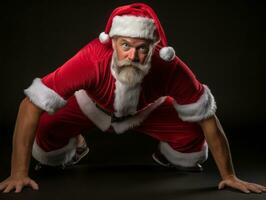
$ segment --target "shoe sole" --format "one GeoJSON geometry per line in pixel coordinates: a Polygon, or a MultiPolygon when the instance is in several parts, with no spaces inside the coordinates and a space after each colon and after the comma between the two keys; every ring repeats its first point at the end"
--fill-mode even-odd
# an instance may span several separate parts
{"type": "Polygon", "coordinates": [[[81,159],[85,157],[88,153],[89,152],[89,148],[87,147],[86,149],[79,157],[76,161],[72,162],[66,166],[74,165],[78,163],[78,161],[79,163],[81,159]]]}
{"type": "Polygon", "coordinates": [[[171,164],[170,162],[168,163],[167,164],[162,162],[158,159],[157,158],[154,152],[152,155],[153,160],[158,164],[161,166],[171,169],[175,169],[179,171],[192,172],[201,172],[203,171],[203,167],[199,164],[197,164],[197,167],[184,167],[171,164]]]}

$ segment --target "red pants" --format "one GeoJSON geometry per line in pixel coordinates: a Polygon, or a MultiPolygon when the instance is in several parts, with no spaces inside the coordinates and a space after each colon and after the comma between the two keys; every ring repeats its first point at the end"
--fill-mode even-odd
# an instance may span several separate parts
{"type": "MultiPolygon", "coordinates": [[[[165,102],[155,109],[144,121],[139,127],[133,129],[146,134],[161,141],[167,142],[173,150],[183,153],[188,153],[201,151],[205,141],[203,133],[200,127],[197,123],[185,122],[179,118],[177,112],[172,105],[174,100],[168,96],[165,101],[165,102]]],[[[83,114],[78,105],[75,96],[72,96],[68,101],[67,105],[51,116],[47,113],[43,113],[40,119],[36,134],[36,142],[41,149],[47,152],[62,148],[63,147],[68,144],[70,138],[72,138],[80,134],[89,132],[89,131],[96,126],[83,114]]]]}

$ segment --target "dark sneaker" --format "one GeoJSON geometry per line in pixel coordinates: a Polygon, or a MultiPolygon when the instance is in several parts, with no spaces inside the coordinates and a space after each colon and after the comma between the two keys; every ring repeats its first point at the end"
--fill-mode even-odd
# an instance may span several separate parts
{"type": "Polygon", "coordinates": [[[155,162],[161,166],[166,167],[171,169],[175,169],[179,171],[194,172],[202,172],[203,170],[203,166],[202,168],[201,164],[197,163],[196,166],[190,167],[185,167],[173,164],[168,161],[165,156],[161,153],[159,149],[154,153],[153,152],[152,157],[155,162]]]}

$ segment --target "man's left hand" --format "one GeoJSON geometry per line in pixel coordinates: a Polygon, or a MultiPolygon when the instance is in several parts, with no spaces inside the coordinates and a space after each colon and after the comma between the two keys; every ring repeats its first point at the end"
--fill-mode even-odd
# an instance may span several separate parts
{"type": "Polygon", "coordinates": [[[249,192],[259,193],[266,192],[266,187],[258,184],[246,182],[239,179],[236,176],[232,175],[225,178],[225,179],[220,182],[218,188],[221,189],[226,188],[224,187],[229,187],[233,188],[237,190],[239,190],[245,193],[251,193],[249,192]]]}

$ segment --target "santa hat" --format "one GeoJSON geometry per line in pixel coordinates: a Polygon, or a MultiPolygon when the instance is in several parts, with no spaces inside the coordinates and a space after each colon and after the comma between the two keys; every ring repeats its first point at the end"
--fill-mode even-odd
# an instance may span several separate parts
{"type": "Polygon", "coordinates": [[[162,59],[166,61],[170,61],[174,59],[175,55],[175,52],[173,48],[167,46],[167,40],[164,31],[156,14],[151,7],[145,4],[141,3],[135,3],[133,4],[127,5],[116,8],[112,13],[108,21],[104,32],[99,35],[99,40],[104,44],[109,42],[111,40],[108,38],[115,36],[120,36],[149,39],[155,42],[159,41],[157,45],[160,49],[159,55],[162,59]]]}

